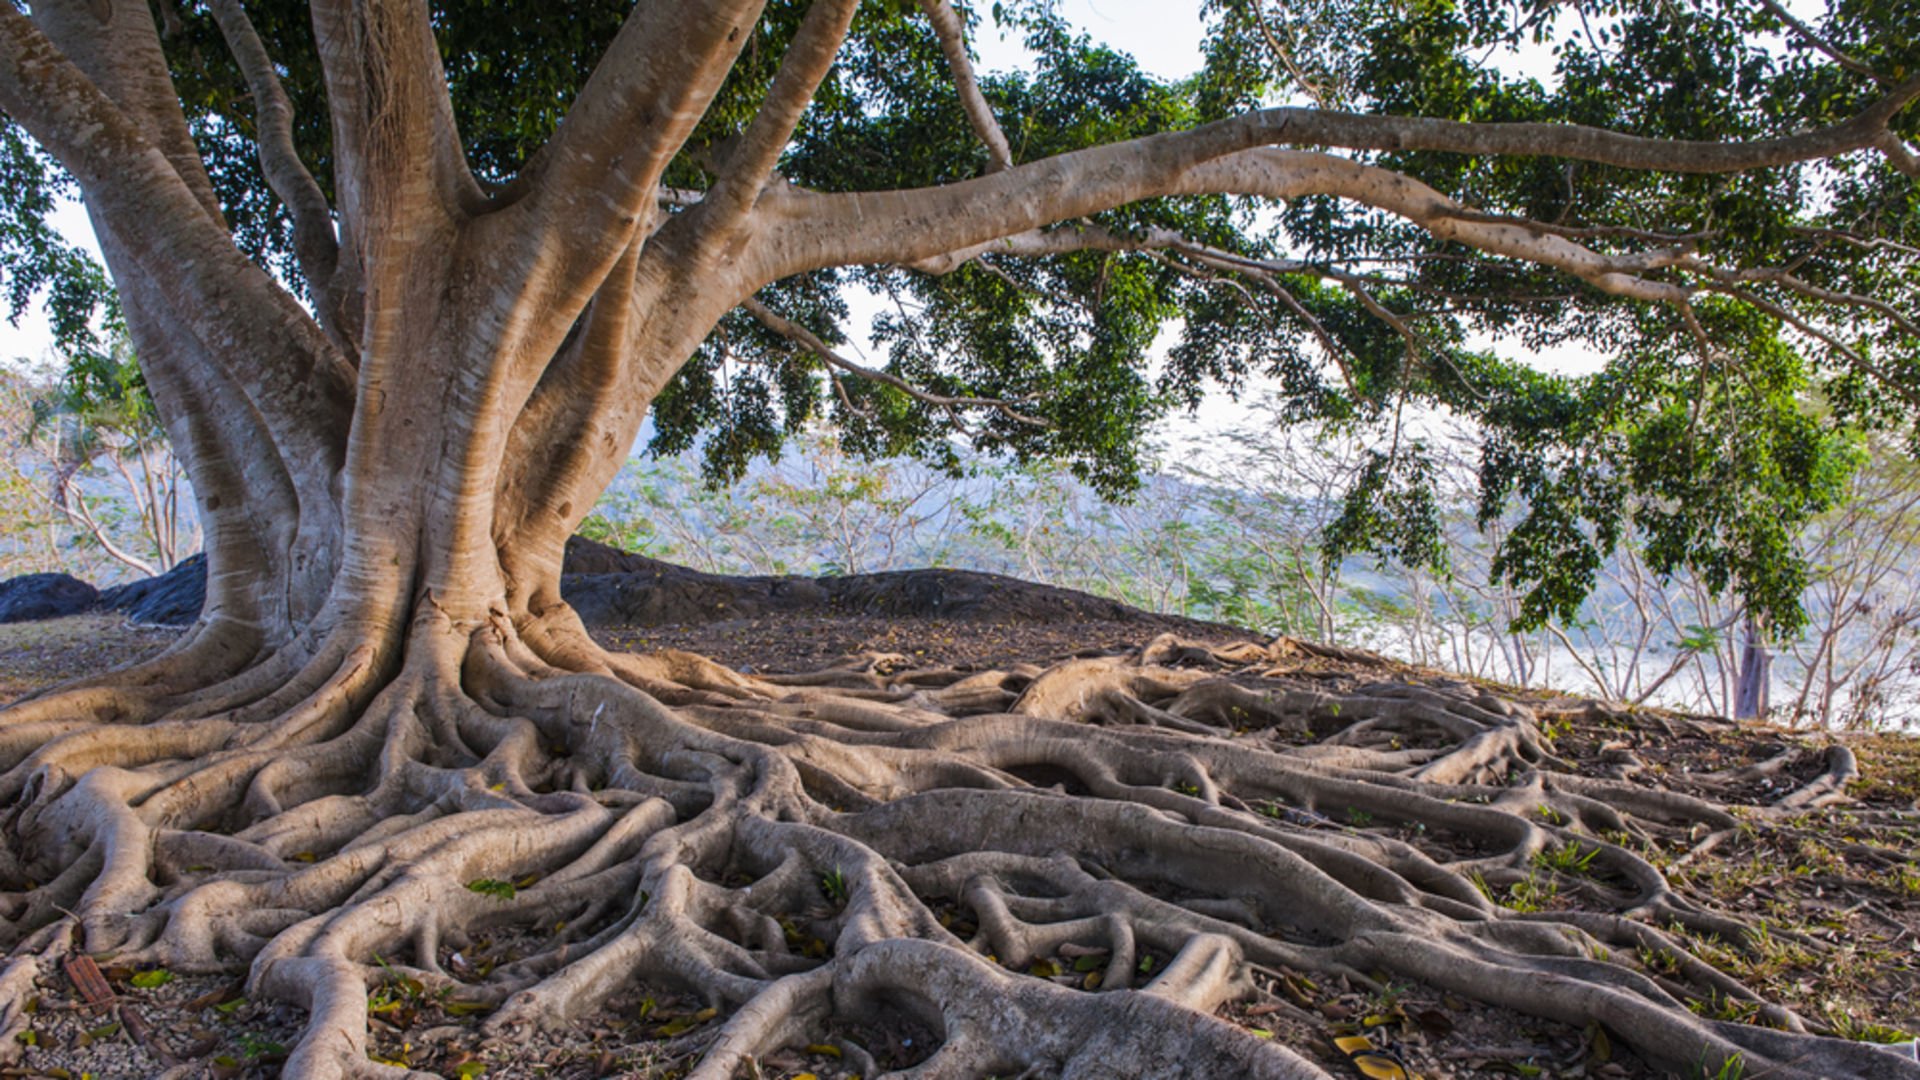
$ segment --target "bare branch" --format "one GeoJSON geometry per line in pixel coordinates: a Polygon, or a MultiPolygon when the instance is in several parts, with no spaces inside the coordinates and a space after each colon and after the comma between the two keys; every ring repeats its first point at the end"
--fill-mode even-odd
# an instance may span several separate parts
{"type": "Polygon", "coordinates": [[[1689,260],[1681,265],[1683,269],[1698,272],[1724,284],[1738,284],[1758,282],[1777,284],[1795,293],[1824,303],[1861,308],[1875,312],[1908,335],[1920,337],[1920,325],[1895,306],[1875,298],[1850,292],[1829,289],[1809,283],[1784,269],[1760,268],[1730,271],[1708,264],[1701,260],[1689,260]]]}
{"type": "Polygon", "coordinates": [[[715,238],[729,235],[751,210],[818,87],[831,68],[860,0],[814,0],[802,21],[763,102],[751,123],[728,155],[719,178],[697,212],[699,230],[715,238]]]}
{"type": "Polygon", "coordinates": [[[1759,4],[1812,46],[1832,59],[1844,69],[1864,76],[1882,85],[1891,85],[1893,81],[1839,48],[1815,32],[1805,23],[1796,17],[1776,0],[1758,0],[1759,4]]]}
{"type": "Polygon", "coordinates": [[[888,385],[917,400],[956,413],[960,410],[974,408],[995,410],[1018,423],[1041,428],[1054,427],[1050,422],[1018,411],[1012,404],[1000,399],[938,395],[917,387],[893,374],[863,366],[841,356],[807,328],[774,312],[755,299],[749,298],[740,307],[770,330],[814,354],[830,367],[854,376],[888,385]]]}
{"type": "Polygon", "coordinates": [[[752,32],[765,0],[706,0],[701,2],[636,4],[556,131],[501,199],[526,216],[522,239],[536,256],[556,247],[574,266],[559,277],[586,283],[572,299],[583,306],[629,243],[634,229],[648,217],[661,175],[706,111],[752,32]]]}
{"type": "Polygon", "coordinates": [[[1252,10],[1258,27],[1270,50],[1276,55],[1300,89],[1313,101],[1319,104],[1327,104],[1327,97],[1324,91],[1313,83],[1295,61],[1289,49],[1282,43],[1268,21],[1264,9],[1264,0],[1254,0],[1252,10]]]}
{"type": "Polygon", "coordinates": [[[293,139],[293,110],[267,51],[238,0],[211,0],[210,6],[221,31],[245,77],[255,108],[258,156],[270,186],[288,210],[294,224],[293,245],[303,273],[313,294],[321,325],[345,351],[353,348],[342,331],[338,300],[334,293],[334,275],[338,264],[339,250],[327,201],[314,177],[300,160],[293,139]]]}
{"type": "Polygon", "coordinates": [[[1846,363],[1894,393],[1916,409],[1920,409],[1920,393],[1904,382],[1895,378],[1869,356],[1850,346],[1786,307],[1772,302],[1746,289],[1715,282],[1706,287],[1711,291],[1720,292],[1748,304],[1781,320],[1825,345],[1846,363]]]}
{"type": "Polygon", "coordinates": [[[962,22],[948,0],[919,0],[934,29],[946,58],[965,113],[976,134],[989,151],[988,173],[1012,167],[1012,152],[1006,136],[979,87],[967,49],[962,22]]]}

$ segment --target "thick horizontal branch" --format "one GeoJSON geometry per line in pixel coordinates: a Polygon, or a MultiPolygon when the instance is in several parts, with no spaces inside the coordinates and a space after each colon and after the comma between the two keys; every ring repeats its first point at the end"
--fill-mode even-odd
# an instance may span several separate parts
{"type": "MultiPolygon", "coordinates": [[[[1860,149],[1881,148],[1903,170],[1913,162],[1886,127],[1892,116],[1920,97],[1920,78],[1916,76],[1849,121],[1816,131],[1747,142],[1710,142],[1655,139],[1577,125],[1474,123],[1290,108],[1263,110],[1178,133],[1167,133],[1076,151],[936,188],[828,195],[803,193],[765,204],[772,228],[770,280],[822,266],[891,262],[908,264],[1151,197],[1180,194],[1235,193],[1280,197],[1269,179],[1245,190],[1206,176],[1202,167],[1242,151],[1278,144],[1384,151],[1439,151],[1481,155],[1561,156],[1639,170],[1685,173],[1734,172],[1825,158],[1860,149]]],[[[1471,212],[1447,201],[1446,213],[1462,220],[1471,212]]]]}
{"type": "Polygon", "coordinates": [[[983,409],[995,411],[1018,423],[1041,428],[1052,428],[1052,424],[1046,420],[1023,413],[1003,399],[940,395],[915,386],[903,379],[890,373],[860,365],[839,355],[824,341],[805,327],[776,313],[757,300],[749,298],[740,307],[770,330],[812,353],[829,367],[863,379],[893,387],[917,401],[951,411],[966,409],[983,409]]]}
{"type": "MultiPolygon", "coordinates": [[[[1164,195],[1237,194],[1285,200],[1311,195],[1329,195],[1350,199],[1405,218],[1443,240],[1563,270],[1605,291],[1639,299],[1669,301],[1684,299],[1691,290],[1639,275],[1674,264],[1689,253],[1686,248],[1627,255],[1606,255],[1563,236],[1529,229],[1526,224],[1478,218],[1442,193],[1399,173],[1322,153],[1258,149],[1232,154],[1179,170],[1154,193],[1164,195]]],[[[1168,230],[1132,242],[1101,230],[1062,229],[1045,232],[1031,230],[906,263],[938,273],[984,253],[1045,254],[1093,248],[1116,250],[1128,247],[1199,248],[1168,230]]],[[[1099,204],[1100,189],[1091,179],[1071,192],[1076,201],[1099,204]]],[[[1194,254],[1259,266],[1229,253],[1195,250],[1194,254]]],[[[1282,272],[1295,268],[1289,264],[1257,267],[1282,272]]]]}

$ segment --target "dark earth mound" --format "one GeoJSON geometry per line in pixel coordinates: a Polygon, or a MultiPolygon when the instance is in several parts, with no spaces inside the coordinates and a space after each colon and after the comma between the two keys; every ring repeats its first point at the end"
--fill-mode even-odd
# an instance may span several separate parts
{"type": "Polygon", "coordinates": [[[727,620],[800,615],[853,615],[1044,624],[1154,621],[1165,623],[1167,629],[1201,632],[1229,629],[1190,620],[1152,615],[1119,602],[1072,590],[986,573],[953,569],[917,569],[832,577],[716,575],[621,551],[577,536],[568,540],[562,593],[588,625],[639,627],[695,625],[727,620]]]}
{"type": "Polygon", "coordinates": [[[136,623],[160,626],[182,626],[191,624],[198,615],[204,600],[206,580],[205,555],[196,553],[164,574],[101,590],[99,596],[100,608],[123,613],[136,623]]]}
{"type": "MultiPolygon", "coordinates": [[[[1151,624],[1159,629],[1212,638],[1233,628],[1151,613],[1086,593],[997,575],[957,569],[918,569],[833,577],[717,575],[630,553],[577,536],[567,542],[562,594],[589,627],[672,627],[790,616],[913,618],[1021,624],[1151,624]]],[[[0,622],[51,618],[93,611],[121,612],[142,625],[185,626],[197,616],[205,596],[205,556],[195,555],[162,575],[100,590],[65,574],[35,574],[0,582],[0,622]]]]}
{"type": "Polygon", "coordinates": [[[65,573],[35,573],[16,577],[0,582],[0,624],[54,618],[81,613],[92,609],[99,603],[99,592],[91,585],[65,573]]]}

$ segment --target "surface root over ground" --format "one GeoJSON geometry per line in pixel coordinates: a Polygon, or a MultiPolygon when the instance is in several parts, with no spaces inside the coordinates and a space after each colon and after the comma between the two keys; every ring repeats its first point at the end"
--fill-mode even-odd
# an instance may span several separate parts
{"type": "Polygon", "coordinates": [[[763,1058],[842,1033],[835,1053],[864,1076],[1326,1076],[1313,1055],[1215,1015],[1294,978],[1381,989],[1400,983],[1605,1033],[1659,1069],[1714,1075],[1731,1061],[1750,1075],[1920,1076],[1920,1069],[1768,1001],[1699,955],[1698,942],[1757,949],[1746,925],[1682,899],[1645,852],[1680,839],[1706,851],[1750,820],[1841,801],[1855,763],[1840,749],[1769,804],[1734,806],[1648,784],[1629,754],[1585,775],[1557,758],[1534,710],[1465,683],[1329,685],[1306,674],[1312,648],[1293,641],[1215,647],[1162,636],[1130,652],[988,671],[916,668],[901,657],[867,655],[807,676],[744,676],[684,652],[631,657],[603,652],[566,618],[461,631],[425,617],[392,646],[306,642],[203,687],[176,655],[115,684],[61,690],[0,713],[0,945],[0,1033],[11,1051],[35,977],[73,950],[180,973],[244,973],[249,994],[307,1011],[286,1076],[401,1076],[373,1042],[369,998],[398,983],[484,1013],[495,1038],[590,1017],[635,983],[675,988],[715,1010],[684,1056],[693,1077],[759,1076],[763,1058]],[[479,968],[461,955],[478,940],[508,933],[524,943],[508,961],[479,968]]]}

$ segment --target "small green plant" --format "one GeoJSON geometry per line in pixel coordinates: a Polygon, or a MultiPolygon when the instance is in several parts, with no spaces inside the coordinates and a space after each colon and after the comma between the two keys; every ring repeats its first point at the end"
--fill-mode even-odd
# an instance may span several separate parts
{"type": "Polygon", "coordinates": [[[845,905],[849,896],[849,884],[841,869],[837,867],[821,877],[821,892],[836,905],[845,905]]]}
{"type": "Polygon", "coordinates": [[[1698,1077],[1702,1080],[1743,1080],[1745,1068],[1743,1055],[1737,1052],[1722,1061],[1717,1070],[1706,1065],[1704,1057],[1698,1068],[1698,1077]]]}
{"type": "Polygon", "coordinates": [[[1885,1044],[1902,1042],[1912,1039],[1913,1035],[1903,1030],[1859,1019],[1843,1009],[1829,1009],[1826,1015],[1835,1035],[1841,1038],[1854,1041],[1885,1044]]]}
{"type": "Polygon", "coordinates": [[[517,893],[516,887],[511,881],[487,878],[467,882],[466,888],[473,892],[494,897],[503,901],[513,899],[517,893]]]}
{"type": "Polygon", "coordinates": [[[1516,912],[1531,913],[1546,910],[1558,897],[1558,884],[1549,876],[1543,877],[1537,871],[1529,873],[1527,878],[1511,887],[1503,905],[1516,912]]]}
{"type": "Polygon", "coordinates": [[[1566,826],[1569,822],[1567,816],[1546,804],[1542,804],[1536,808],[1536,812],[1540,818],[1548,824],[1556,826],[1566,826]]]}
{"type": "Polygon", "coordinates": [[[1197,797],[1201,795],[1202,789],[1196,784],[1183,781],[1179,781],[1172,784],[1172,789],[1184,795],[1192,797],[1197,797]]]}
{"type": "Polygon", "coordinates": [[[1894,882],[1895,888],[1899,891],[1910,896],[1920,896],[1920,869],[1910,868],[1902,868],[1894,882]]]}
{"type": "Polygon", "coordinates": [[[1669,975],[1678,974],[1682,967],[1679,956],[1671,950],[1642,945],[1636,951],[1636,956],[1642,968],[1649,972],[1669,975]]]}
{"type": "Polygon", "coordinates": [[[243,1056],[249,1060],[285,1056],[288,1052],[284,1045],[253,1032],[244,1032],[237,1037],[236,1043],[243,1056]]]}
{"type": "Polygon", "coordinates": [[[1365,827],[1373,823],[1374,816],[1369,812],[1356,807],[1349,807],[1347,811],[1347,819],[1350,824],[1356,827],[1365,827]]]}
{"type": "Polygon", "coordinates": [[[1585,874],[1599,853],[1600,848],[1584,849],[1577,843],[1568,843],[1541,850],[1533,855],[1532,862],[1537,869],[1569,874],[1585,874]]]}
{"type": "Polygon", "coordinates": [[[1486,880],[1483,874],[1477,870],[1469,870],[1466,875],[1469,882],[1489,901],[1497,904],[1499,900],[1492,887],[1486,880]]]}

